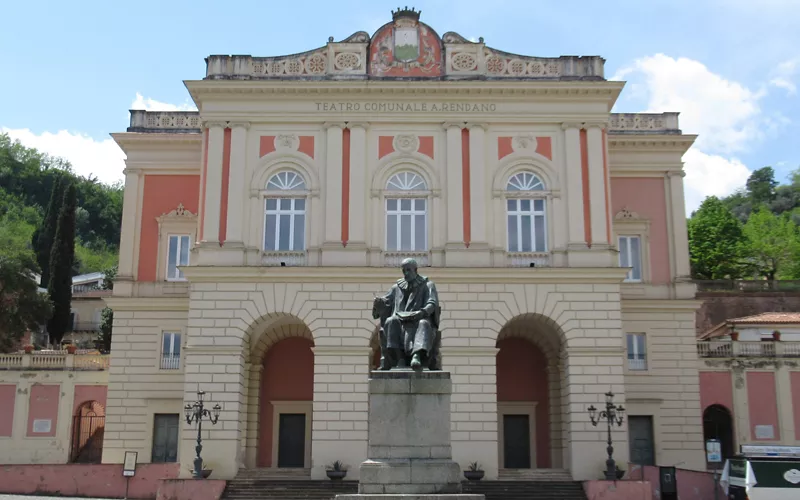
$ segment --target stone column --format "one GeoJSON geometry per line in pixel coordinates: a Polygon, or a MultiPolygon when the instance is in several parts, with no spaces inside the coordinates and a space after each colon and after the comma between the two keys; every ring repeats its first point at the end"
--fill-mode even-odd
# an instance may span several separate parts
{"type": "Polygon", "coordinates": [[[673,221],[673,249],[675,257],[675,269],[673,269],[673,279],[687,279],[690,275],[690,269],[688,247],[688,233],[685,209],[685,205],[683,179],[685,172],[681,171],[679,172],[671,172],[667,174],[670,191],[670,197],[671,213],[673,221]]]}
{"type": "MultiPolygon", "coordinates": [[[[204,418],[202,428],[202,457],[205,462],[214,464],[214,476],[218,479],[232,479],[237,473],[241,455],[242,431],[241,412],[245,411],[245,390],[244,379],[249,375],[245,373],[245,359],[242,347],[209,346],[191,345],[191,331],[189,343],[185,349],[185,360],[184,405],[194,403],[197,399],[197,390],[206,391],[205,398],[206,407],[210,410],[218,403],[222,408],[218,422],[214,425],[204,418]]],[[[197,424],[187,424],[182,414],[180,457],[180,477],[190,477],[189,471],[193,466],[197,434],[197,424]]]]}
{"type": "Polygon", "coordinates": [[[566,204],[568,216],[568,231],[567,244],[568,248],[582,249],[586,248],[584,232],[584,217],[581,164],[580,131],[580,125],[575,123],[563,123],[562,127],[565,133],[566,204]]]}
{"type": "Polygon", "coordinates": [[[249,127],[249,122],[232,122],[230,162],[228,193],[227,232],[225,247],[243,247],[243,241],[244,205],[248,199],[245,195],[248,191],[245,182],[247,147],[247,131],[249,127]]]}
{"type": "Polygon", "coordinates": [[[445,191],[447,210],[447,238],[446,247],[457,249],[464,249],[463,223],[462,168],[462,141],[461,132],[463,124],[450,122],[443,125],[446,130],[446,184],[445,191]]]}
{"type": "Polygon", "coordinates": [[[134,169],[126,168],[124,172],[126,178],[125,182],[119,256],[118,273],[117,280],[134,280],[134,264],[135,260],[134,249],[134,245],[138,215],[140,211],[139,196],[141,175],[139,169],[134,169]]]}
{"type": "Polygon", "coordinates": [[[468,124],[469,130],[469,156],[470,188],[471,242],[470,247],[488,247],[488,236],[486,231],[487,219],[487,185],[488,181],[486,173],[486,157],[485,140],[487,124],[468,124]]]}
{"type": "Polygon", "coordinates": [[[203,230],[202,245],[219,244],[222,172],[224,130],[226,126],[226,122],[209,122],[207,125],[209,130],[208,137],[207,159],[205,189],[205,203],[203,209],[203,230]]]}
{"type": "Polygon", "coordinates": [[[325,172],[325,181],[322,187],[324,193],[325,219],[324,241],[323,246],[329,246],[341,248],[342,212],[342,198],[341,194],[342,178],[342,144],[344,123],[336,122],[327,122],[325,125],[327,134],[325,172]]]}
{"type": "Polygon", "coordinates": [[[603,158],[604,145],[602,131],[606,124],[597,122],[584,124],[587,130],[587,146],[590,202],[590,217],[592,240],[592,248],[609,246],[608,235],[608,215],[606,195],[607,196],[605,172],[603,158]]]}
{"type": "Polygon", "coordinates": [[[366,214],[369,209],[367,205],[367,189],[366,185],[367,173],[367,158],[366,129],[369,124],[349,122],[348,126],[350,130],[350,179],[349,242],[347,247],[366,245],[366,231],[367,219],[366,214]]]}

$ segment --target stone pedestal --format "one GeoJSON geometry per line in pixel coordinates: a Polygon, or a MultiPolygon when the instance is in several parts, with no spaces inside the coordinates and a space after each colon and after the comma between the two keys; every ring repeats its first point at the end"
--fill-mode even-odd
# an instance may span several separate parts
{"type": "Polygon", "coordinates": [[[371,372],[369,383],[368,459],[360,465],[359,495],[337,495],[336,500],[404,499],[409,500],[484,500],[484,495],[461,494],[461,469],[452,459],[450,436],[450,398],[452,387],[449,372],[435,371],[390,370],[371,372]]]}

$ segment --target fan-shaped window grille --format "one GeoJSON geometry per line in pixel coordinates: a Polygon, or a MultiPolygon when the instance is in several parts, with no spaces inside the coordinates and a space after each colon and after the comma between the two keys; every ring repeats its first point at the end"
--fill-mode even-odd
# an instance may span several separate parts
{"type": "Polygon", "coordinates": [[[303,190],[306,188],[304,180],[299,174],[289,171],[283,171],[272,176],[267,183],[267,190],[271,191],[276,190],[284,191],[285,190],[303,190]]]}
{"type": "MultiPolygon", "coordinates": [[[[265,199],[265,217],[264,250],[271,251],[300,251],[305,249],[306,198],[302,196],[282,196],[276,194],[265,199]]],[[[283,171],[272,176],[267,183],[267,190],[271,192],[280,191],[303,191],[306,187],[305,182],[299,174],[289,171],[283,171]]]]}
{"type": "Polygon", "coordinates": [[[414,172],[401,172],[392,176],[387,183],[386,189],[390,191],[422,191],[427,189],[427,186],[423,178],[414,172]]]}
{"type": "Polygon", "coordinates": [[[528,172],[520,172],[511,177],[508,182],[507,187],[507,191],[540,191],[545,189],[544,184],[539,177],[532,173],[528,172]]]}

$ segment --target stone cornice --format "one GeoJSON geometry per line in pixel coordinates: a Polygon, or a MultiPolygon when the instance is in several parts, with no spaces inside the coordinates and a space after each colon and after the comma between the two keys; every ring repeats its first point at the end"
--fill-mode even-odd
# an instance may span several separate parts
{"type": "Polygon", "coordinates": [[[184,298],[158,297],[116,297],[112,296],[103,299],[107,306],[111,308],[115,311],[189,311],[189,301],[188,297],[184,298]]]}
{"type": "Polygon", "coordinates": [[[120,133],[112,133],[111,136],[124,152],[128,153],[129,149],[172,149],[178,146],[186,148],[195,146],[200,147],[202,144],[202,134],[198,133],[172,133],[168,132],[160,133],[149,133],[124,132],[120,133]]]}
{"type": "Polygon", "coordinates": [[[693,313],[702,306],[703,300],[682,300],[678,299],[666,300],[646,300],[622,299],[621,304],[621,311],[624,313],[629,312],[633,313],[650,312],[689,312],[693,313]]]}
{"type": "Polygon", "coordinates": [[[644,134],[638,135],[616,134],[613,131],[608,134],[608,142],[609,150],[638,150],[661,151],[685,153],[692,146],[698,135],[656,134],[644,134]]]}
{"type": "MultiPolygon", "coordinates": [[[[391,268],[351,267],[237,267],[212,266],[187,266],[182,269],[188,280],[195,283],[206,282],[272,282],[294,283],[303,282],[360,283],[373,283],[379,285],[384,285],[395,282],[400,274],[399,269],[391,268]]],[[[421,272],[439,284],[494,284],[498,283],[511,284],[525,284],[546,283],[553,284],[576,283],[621,283],[627,274],[628,269],[612,267],[608,268],[515,268],[512,274],[508,268],[450,268],[422,269],[421,272]]]]}

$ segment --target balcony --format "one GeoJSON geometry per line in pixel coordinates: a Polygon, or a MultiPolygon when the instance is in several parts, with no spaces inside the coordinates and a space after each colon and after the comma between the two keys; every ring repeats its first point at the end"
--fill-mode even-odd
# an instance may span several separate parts
{"type": "Polygon", "coordinates": [[[403,260],[407,258],[413,258],[417,263],[418,267],[426,267],[430,266],[430,257],[428,252],[416,252],[412,251],[402,252],[388,251],[384,253],[384,265],[387,267],[394,267],[399,268],[403,260]]]}
{"type": "Polygon", "coordinates": [[[54,351],[46,353],[33,352],[29,354],[21,353],[0,354],[0,370],[55,370],[78,371],[101,371],[108,370],[110,355],[90,354],[71,354],[61,351],[54,351]]]}
{"type": "Polygon", "coordinates": [[[158,111],[130,110],[130,125],[127,129],[127,132],[149,133],[200,133],[201,127],[201,119],[198,111],[172,111],[168,112],[158,111]]]}
{"type": "Polygon", "coordinates": [[[628,357],[628,370],[633,371],[643,371],[647,370],[647,363],[646,359],[642,358],[633,359],[628,357]]]}
{"type": "Polygon", "coordinates": [[[307,253],[304,251],[262,251],[262,264],[266,266],[292,267],[297,266],[303,266],[307,265],[307,253]]]}
{"type": "Polygon", "coordinates": [[[543,252],[508,252],[506,255],[508,267],[549,267],[550,256],[549,253],[543,252]]]}
{"type": "Polygon", "coordinates": [[[743,357],[752,358],[800,358],[800,342],[742,341],[713,340],[711,341],[702,341],[697,343],[697,350],[699,358],[739,358],[743,357]]]}
{"type": "Polygon", "coordinates": [[[180,367],[180,355],[164,355],[161,359],[160,368],[163,370],[178,370],[180,367]]]}

